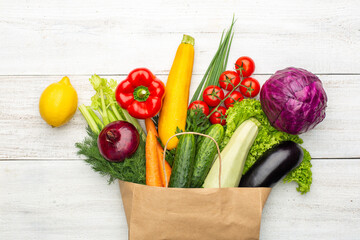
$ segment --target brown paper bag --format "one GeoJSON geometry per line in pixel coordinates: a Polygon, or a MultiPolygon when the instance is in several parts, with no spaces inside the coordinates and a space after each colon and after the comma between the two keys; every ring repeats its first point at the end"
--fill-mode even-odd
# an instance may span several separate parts
{"type": "MultiPolygon", "coordinates": [[[[262,210],[272,188],[171,188],[154,187],[127,182],[119,181],[122,198],[128,225],[129,240],[208,240],[212,239],[219,240],[242,240],[259,239],[260,227],[262,210]]],[[[203,134],[188,132],[175,134],[175,136],[186,134],[195,134],[207,137],[213,140],[217,147],[220,162],[219,171],[219,187],[221,186],[221,156],[218,145],[214,139],[209,136],[203,134]]],[[[162,163],[165,164],[165,156],[162,163]]]]}
{"type": "Polygon", "coordinates": [[[201,240],[207,240],[214,239],[218,240],[259,239],[260,226],[262,210],[272,188],[226,188],[192,189],[170,188],[152,187],[123,181],[119,181],[122,198],[128,225],[129,240],[188,240],[192,239],[201,240]]]}

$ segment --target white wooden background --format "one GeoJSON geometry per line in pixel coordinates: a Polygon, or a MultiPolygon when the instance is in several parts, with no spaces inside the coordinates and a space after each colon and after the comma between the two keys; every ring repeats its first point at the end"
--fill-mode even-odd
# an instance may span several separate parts
{"type": "Polygon", "coordinates": [[[355,0],[237,1],[190,1],[133,1],[57,0],[53,1],[37,0],[1,0],[0,5],[0,240],[35,239],[127,239],[127,227],[117,184],[107,185],[106,180],[91,170],[75,153],[74,143],[84,138],[86,123],[78,111],[66,126],[59,128],[51,128],[44,123],[38,114],[38,100],[43,89],[65,75],[69,76],[79,95],[79,102],[88,104],[93,93],[87,78],[94,73],[120,80],[132,69],[138,67],[148,67],[165,82],[177,47],[184,32],[195,38],[195,63],[191,91],[193,92],[216,50],[222,30],[230,25],[233,12],[238,19],[235,28],[235,35],[229,60],[229,69],[238,56],[249,55],[256,61],[256,77],[263,83],[274,71],[290,66],[302,67],[315,73],[322,79],[329,98],[326,120],[314,130],[301,136],[305,139],[304,145],[313,155],[313,184],[310,192],[304,196],[296,192],[294,184],[278,184],[273,190],[265,207],[262,222],[260,239],[360,239],[360,78],[360,1],[355,0]]]}

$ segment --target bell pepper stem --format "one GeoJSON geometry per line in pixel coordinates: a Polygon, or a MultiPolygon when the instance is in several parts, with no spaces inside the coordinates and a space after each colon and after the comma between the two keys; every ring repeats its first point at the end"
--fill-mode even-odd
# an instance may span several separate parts
{"type": "Polygon", "coordinates": [[[150,95],[150,92],[148,88],[144,86],[137,86],[139,87],[135,88],[133,95],[135,100],[140,101],[138,102],[143,102],[147,100],[150,95]]]}

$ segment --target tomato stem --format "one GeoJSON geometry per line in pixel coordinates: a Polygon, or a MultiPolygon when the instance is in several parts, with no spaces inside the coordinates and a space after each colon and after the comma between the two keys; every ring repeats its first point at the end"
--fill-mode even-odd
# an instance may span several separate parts
{"type": "Polygon", "coordinates": [[[242,73],[243,69],[240,69],[240,80],[239,84],[235,85],[237,86],[235,87],[228,93],[227,97],[224,97],[224,99],[220,101],[220,103],[208,114],[207,118],[211,118],[210,117],[213,113],[217,111],[218,107],[227,99],[228,99],[233,92],[240,86],[242,85],[241,83],[243,79],[242,73]]]}
{"type": "Polygon", "coordinates": [[[230,81],[232,80],[236,77],[231,78],[229,77],[225,74],[225,80],[221,81],[226,84],[225,85],[226,91],[228,87],[230,84],[233,88],[234,86],[234,84],[230,81]]]}
{"type": "Polygon", "coordinates": [[[216,92],[215,86],[214,86],[211,93],[206,95],[208,96],[215,97],[216,98],[220,100],[222,99],[217,95],[221,90],[221,89],[217,91],[216,92]]]}

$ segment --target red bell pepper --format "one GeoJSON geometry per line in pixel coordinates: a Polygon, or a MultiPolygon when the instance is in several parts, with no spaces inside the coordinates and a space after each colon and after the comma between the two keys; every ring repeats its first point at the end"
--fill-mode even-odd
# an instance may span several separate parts
{"type": "Polygon", "coordinates": [[[130,72],[126,79],[121,82],[117,87],[115,93],[116,100],[120,106],[128,111],[130,115],[134,117],[139,119],[143,119],[150,118],[156,115],[160,110],[162,105],[162,101],[165,93],[165,88],[164,83],[153,75],[148,69],[144,68],[138,68],[130,72]]]}

